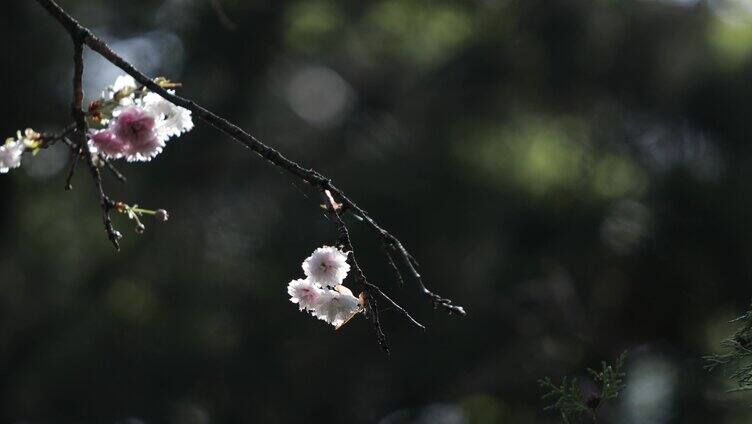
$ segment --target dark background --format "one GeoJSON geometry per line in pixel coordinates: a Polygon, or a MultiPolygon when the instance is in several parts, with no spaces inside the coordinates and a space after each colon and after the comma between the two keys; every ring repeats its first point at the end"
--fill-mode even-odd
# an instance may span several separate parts
{"type": "MultiPolygon", "coordinates": [[[[400,289],[373,236],[352,219],[354,241],[367,274],[429,326],[423,333],[386,307],[382,314],[394,354],[383,355],[366,320],[356,319],[338,332],[302,314],[286,299],[285,284],[303,274],[299,264],[316,247],[336,241],[336,228],[322,216],[315,193],[203,123],[148,164],[121,164],[129,184],[105,178],[112,198],[171,211],[169,223],[146,221],[148,232],[138,237],[124,215],[114,219],[126,238],[116,255],[105,238],[95,192],[85,171],[77,174],[72,192],[63,191],[68,155],[62,146],[25,159],[22,168],[0,178],[0,423],[181,423],[319,422],[338,423],[554,423],[556,414],[543,411],[538,377],[577,376],[628,349],[626,392],[603,413],[603,423],[745,423],[752,419],[751,395],[726,393],[732,386],[722,373],[704,372],[702,359],[735,329],[725,322],[744,312],[751,296],[752,260],[752,6],[746,1],[580,0],[372,1],[176,0],[61,0],[61,4],[143,71],[183,82],[182,94],[237,123],[296,160],[322,171],[404,241],[421,263],[427,284],[466,307],[469,316],[461,320],[433,310],[411,281],[400,289]]],[[[54,132],[69,123],[72,48],[65,32],[32,0],[3,1],[0,85],[3,95],[0,133],[8,136],[25,127],[54,132]]],[[[120,72],[88,52],[86,63],[87,98],[91,99],[120,72]]]]}

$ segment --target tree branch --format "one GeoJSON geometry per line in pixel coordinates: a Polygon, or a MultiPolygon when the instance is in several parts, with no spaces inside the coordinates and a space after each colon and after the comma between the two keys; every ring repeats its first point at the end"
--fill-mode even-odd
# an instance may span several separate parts
{"type": "MultiPolygon", "coordinates": [[[[365,223],[381,240],[389,256],[393,255],[400,258],[422,291],[432,302],[434,307],[443,309],[452,314],[465,315],[464,308],[456,305],[449,299],[442,297],[428,289],[418,271],[417,263],[400,240],[375,221],[367,212],[351,199],[328,178],[314,169],[304,167],[288,158],[236,125],[190,100],[169,92],[117,54],[103,41],[79,23],[53,0],[35,0],[67,30],[76,44],[84,44],[132,77],[141,84],[174,104],[190,110],[197,118],[213,127],[254,152],[272,164],[310,184],[322,192],[328,191],[342,204],[343,210],[348,210],[361,217],[365,223]]],[[[102,190],[100,173],[89,158],[90,168],[98,186],[105,216],[105,225],[112,241],[116,244],[108,217],[109,210],[111,203],[102,190]]],[[[85,134],[79,126],[79,133],[85,142],[85,134]]],[[[375,302],[374,296],[367,296],[367,302],[375,302]]],[[[379,295],[396,305],[379,290],[379,295]]],[[[375,307],[369,307],[371,314],[377,314],[375,307]]],[[[83,116],[76,111],[78,121],[83,116]]],[[[78,100],[78,90],[74,99],[78,100]]],[[[373,287],[365,286],[370,291],[373,287]]],[[[404,309],[397,307],[404,313],[404,309]]],[[[339,214],[334,214],[339,219],[339,214]]]]}
{"type": "Polygon", "coordinates": [[[120,233],[115,230],[112,223],[110,212],[114,204],[105,193],[99,169],[94,162],[92,156],[86,147],[88,127],[86,120],[86,114],[83,109],[83,72],[84,68],[83,57],[83,44],[87,37],[88,31],[74,31],[67,27],[74,46],[73,100],[71,107],[71,112],[75,122],[78,150],[73,158],[73,162],[66,187],[70,188],[70,181],[76,169],[78,158],[83,157],[88,166],[98,192],[105,230],[115,249],[119,250],[120,233]]]}
{"type": "Polygon", "coordinates": [[[357,261],[354,246],[347,226],[341,217],[342,211],[342,205],[336,201],[328,190],[323,190],[322,195],[325,199],[326,210],[337,226],[340,234],[340,242],[345,252],[348,252],[348,260],[352,265],[355,275],[355,279],[362,287],[364,299],[364,310],[367,318],[372,321],[377,337],[382,348],[386,353],[389,353],[388,345],[380,323],[376,301],[374,297],[374,293],[378,295],[388,302],[408,319],[413,324],[422,329],[426,327],[416,320],[403,308],[382,291],[378,286],[368,281],[364,272],[357,261]]]}
{"type": "MultiPolygon", "coordinates": [[[[41,149],[45,149],[51,147],[59,141],[63,141],[69,149],[71,149],[72,154],[76,154],[79,150],[77,143],[72,142],[69,138],[76,130],[76,122],[66,127],[59,133],[54,134],[46,133],[41,134],[41,143],[39,147],[41,149]]],[[[127,183],[127,178],[112,163],[112,162],[101,155],[98,156],[98,161],[104,165],[113,175],[117,179],[122,183],[127,183]]],[[[69,185],[71,176],[70,174],[66,181],[66,187],[69,185]]]]}

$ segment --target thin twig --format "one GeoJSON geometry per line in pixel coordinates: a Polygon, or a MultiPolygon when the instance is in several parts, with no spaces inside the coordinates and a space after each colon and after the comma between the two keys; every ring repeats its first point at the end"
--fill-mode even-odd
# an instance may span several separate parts
{"type": "Polygon", "coordinates": [[[385,334],[381,325],[378,307],[378,303],[375,297],[371,295],[368,291],[364,291],[364,313],[367,319],[373,323],[373,327],[376,334],[377,340],[382,350],[388,355],[390,352],[388,342],[385,334]]]}
{"type": "Polygon", "coordinates": [[[103,163],[106,168],[113,174],[113,176],[123,184],[127,183],[127,177],[123,174],[107,159],[100,155],[98,157],[99,161],[103,163]]]}
{"type": "Polygon", "coordinates": [[[416,320],[403,308],[382,291],[379,287],[374,284],[369,282],[365,276],[355,257],[355,252],[351,237],[347,226],[340,214],[342,212],[336,209],[337,204],[330,193],[324,192],[330,202],[330,206],[327,210],[333,218],[338,227],[340,234],[340,243],[344,245],[345,250],[350,252],[348,259],[352,263],[356,277],[356,281],[362,285],[364,290],[368,291],[373,290],[398,310],[412,323],[422,329],[426,327],[416,320]]]}
{"type": "Polygon", "coordinates": [[[78,147],[73,147],[71,150],[71,163],[68,174],[66,179],[65,190],[69,191],[73,189],[72,183],[72,179],[76,171],[80,156],[79,149],[78,147]]]}
{"type": "MultiPolygon", "coordinates": [[[[71,151],[72,155],[75,155],[79,150],[78,144],[72,142],[68,137],[76,131],[76,122],[68,126],[59,133],[52,134],[48,133],[43,133],[41,136],[41,143],[40,148],[45,149],[50,147],[62,140],[71,151]]],[[[122,183],[127,183],[127,178],[116,166],[112,164],[112,162],[99,154],[98,159],[113,175],[117,179],[122,183]]],[[[70,185],[70,181],[74,170],[71,170],[66,180],[66,188],[70,185]]],[[[71,158],[76,162],[78,160],[71,158]]]]}
{"type": "Polygon", "coordinates": [[[59,133],[54,134],[44,133],[40,136],[42,141],[39,147],[43,149],[49,148],[55,144],[59,141],[64,141],[70,148],[72,142],[66,138],[76,131],[77,124],[74,122],[66,127],[59,133]]]}
{"type": "Polygon", "coordinates": [[[398,266],[395,261],[393,256],[389,249],[389,246],[384,245],[383,248],[385,253],[387,257],[388,262],[392,268],[398,281],[400,286],[404,286],[404,280],[398,266]]]}
{"type": "Polygon", "coordinates": [[[88,162],[90,173],[95,183],[100,199],[100,206],[102,210],[103,223],[109,239],[117,250],[119,250],[119,241],[122,236],[118,231],[114,229],[110,213],[116,204],[108,197],[104,191],[100,172],[98,167],[93,162],[89,156],[88,162]]]}
{"type": "Polygon", "coordinates": [[[450,299],[442,297],[428,289],[424,283],[420,274],[417,269],[417,265],[409,253],[398,239],[392,237],[385,240],[387,244],[395,248],[400,254],[404,263],[421,289],[424,294],[432,300],[435,308],[443,308],[450,314],[457,314],[463,316],[467,313],[466,312],[463,307],[454,304],[450,299]]]}
{"type": "Polygon", "coordinates": [[[71,37],[73,41],[74,51],[73,98],[71,106],[71,113],[76,126],[76,133],[78,141],[79,153],[82,154],[86,139],[86,134],[88,127],[86,120],[86,116],[83,110],[83,82],[82,82],[84,66],[83,61],[83,41],[81,36],[77,33],[70,33],[71,37]]]}
{"type": "Polygon", "coordinates": [[[405,316],[408,320],[421,329],[425,330],[425,326],[416,320],[402,307],[393,300],[387,295],[377,286],[367,281],[365,283],[369,288],[373,290],[405,316]]]}
{"type": "Polygon", "coordinates": [[[71,37],[73,41],[74,50],[73,99],[71,105],[71,113],[73,117],[75,125],[75,135],[78,140],[76,149],[72,149],[71,156],[71,164],[69,173],[66,179],[66,190],[72,190],[71,182],[76,170],[79,159],[82,155],[85,142],[85,135],[87,131],[87,125],[85,116],[82,105],[83,101],[83,90],[82,86],[83,70],[83,43],[75,34],[71,33],[71,37]]]}

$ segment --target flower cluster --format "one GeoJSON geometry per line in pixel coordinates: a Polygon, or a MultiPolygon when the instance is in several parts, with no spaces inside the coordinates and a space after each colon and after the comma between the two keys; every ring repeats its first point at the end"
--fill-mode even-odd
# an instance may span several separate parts
{"type": "Polygon", "coordinates": [[[348,254],[335,247],[325,246],[317,249],[303,262],[302,267],[307,278],[293,280],[288,284],[287,289],[291,302],[298,304],[300,310],[309,312],[314,316],[338,328],[344,324],[362,310],[362,302],[346,287],[342,284],[350,269],[347,259],[348,254]]]}
{"type": "MultiPolygon", "coordinates": [[[[189,110],[171,103],[145,87],[139,87],[132,77],[125,75],[117,78],[113,85],[107,87],[98,99],[90,103],[87,115],[87,120],[90,130],[88,137],[89,152],[107,159],[118,159],[123,158],[130,162],[137,161],[149,161],[161,152],[169,139],[178,137],[193,128],[194,124],[189,110]]],[[[36,153],[42,146],[42,135],[31,129],[26,129],[23,133],[18,130],[16,138],[8,138],[0,147],[0,174],[20,166],[23,153],[29,151],[36,153]]],[[[172,94],[179,85],[164,78],[156,78],[155,82],[172,94]]]]}
{"type": "Polygon", "coordinates": [[[20,167],[22,154],[27,150],[32,150],[35,154],[38,150],[41,142],[41,134],[29,128],[22,133],[18,130],[16,139],[8,138],[0,148],[0,173],[6,173],[11,169],[20,167]]]}
{"type": "MultiPolygon", "coordinates": [[[[177,106],[144,87],[139,88],[131,76],[122,76],[117,78],[114,84],[105,89],[99,99],[91,103],[89,110],[89,124],[93,128],[89,136],[89,148],[92,153],[100,154],[107,159],[117,159],[124,158],[128,161],[149,161],[161,152],[171,137],[178,137],[194,128],[190,110],[177,106]]],[[[164,87],[174,87],[178,85],[163,79],[157,79],[157,83],[164,87]]],[[[173,89],[168,92],[174,93],[173,89]]]]}
{"type": "Polygon", "coordinates": [[[146,230],[146,227],[141,220],[142,216],[146,215],[154,217],[159,222],[165,222],[169,220],[169,215],[167,211],[163,209],[152,210],[141,208],[136,204],[131,206],[122,202],[116,202],[114,206],[114,210],[119,213],[126,215],[128,219],[134,221],[136,225],[135,228],[136,233],[141,234],[146,230]]]}

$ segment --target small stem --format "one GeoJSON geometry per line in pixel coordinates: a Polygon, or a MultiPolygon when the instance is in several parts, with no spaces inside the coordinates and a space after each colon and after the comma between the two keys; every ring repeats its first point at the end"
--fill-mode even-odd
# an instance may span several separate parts
{"type": "Polygon", "coordinates": [[[99,160],[103,162],[105,166],[115,177],[117,179],[122,183],[127,183],[127,178],[108,160],[101,156],[99,156],[99,160]]]}
{"type": "Polygon", "coordinates": [[[71,151],[71,165],[66,179],[65,190],[69,191],[73,189],[72,183],[72,179],[76,171],[80,156],[78,148],[72,148],[71,151]]]}
{"type": "Polygon", "coordinates": [[[156,215],[157,212],[155,210],[151,210],[133,207],[129,209],[137,214],[150,215],[156,215]]]}

